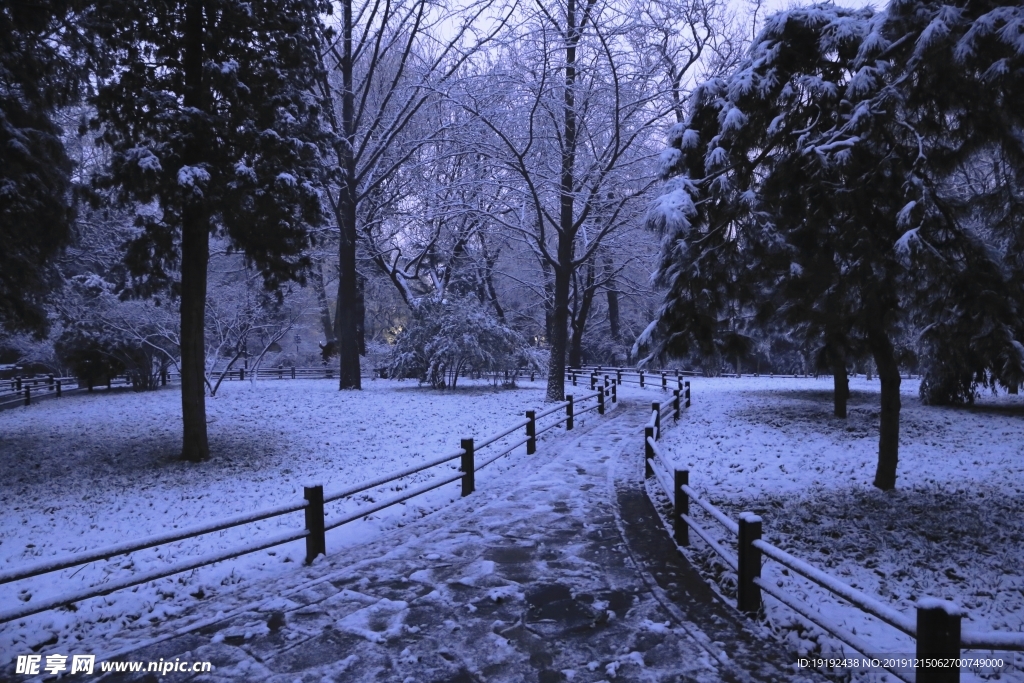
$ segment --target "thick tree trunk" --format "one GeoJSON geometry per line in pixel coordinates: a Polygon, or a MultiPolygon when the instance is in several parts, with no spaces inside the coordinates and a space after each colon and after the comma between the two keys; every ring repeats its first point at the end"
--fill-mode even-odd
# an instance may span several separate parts
{"type": "Polygon", "coordinates": [[[559,223],[554,295],[551,325],[551,352],[548,377],[547,400],[560,401],[564,396],[564,379],[570,285],[573,268],[574,246],[576,232],[574,222],[575,176],[575,148],[578,133],[575,107],[576,45],[579,39],[579,29],[577,25],[575,0],[567,0],[565,33],[567,37],[563,103],[563,123],[560,174],[559,223]]]}
{"type": "MultiPolygon", "coordinates": [[[[570,279],[568,273],[562,268],[555,269],[554,296],[555,302],[551,316],[550,349],[550,356],[546,398],[550,401],[564,401],[566,347],[567,345],[568,304],[570,285],[570,279]]],[[[559,252],[564,248],[560,240],[559,252]]]]}
{"type": "MultiPolygon", "coordinates": [[[[209,457],[209,448],[205,409],[205,311],[209,254],[209,217],[202,205],[202,198],[190,198],[185,201],[200,205],[186,206],[182,214],[181,239],[181,297],[180,302],[181,330],[181,386],[183,425],[182,458],[196,463],[209,457]]],[[[202,110],[206,100],[202,75],[203,67],[204,0],[189,0],[186,8],[183,65],[185,88],[185,105],[202,110]]],[[[203,155],[201,139],[193,139],[188,147],[186,163],[193,165],[200,163],[203,155]]],[[[199,135],[200,131],[192,131],[193,135],[199,135]]]]}
{"type": "Polygon", "coordinates": [[[340,66],[343,82],[341,127],[345,138],[338,146],[339,164],[345,172],[342,180],[336,209],[340,233],[339,246],[339,278],[335,322],[335,330],[339,352],[339,389],[361,389],[359,353],[363,323],[359,315],[364,313],[356,270],[357,220],[356,170],[354,157],[355,125],[353,81],[352,39],[353,23],[351,0],[343,0],[342,32],[343,52],[340,66]]]}
{"type": "Polygon", "coordinates": [[[205,311],[209,249],[209,236],[208,221],[200,216],[190,216],[183,221],[181,249],[181,295],[180,304],[181,326],[181,380],[183,427],[182,458],[196,463],[209,457],[209,449],[205,409],[205,311]]]}
{"type": "Polygon", "coordinates": [[[343,191],[340,204],[345,222],[339,221],[341,229],[341,237],[339,241],[339,278],[335,320],[335,331],[339,354],[339,389],[361,389],[359,354],[359,336],[361,325],[359,314],[362,309],[356,271],[356,254],[355,207],[349,202],[349,211],[344,211],[346,203],[343,191]]]}
{"type": "Polygon", "coordinates": [[[878,461],[873,485],[882,490],[891,490],[896,486],[899,440],[899,418],[901,406],[900,393],[901,378],[891,342],[883,333],[873,333],[868,336],[881,385],[881,404],[878,461]]]}
{"type": "Polygon", "coordinates": [[[842,418],[847,418],[847,404],[849,396],[849,382],[845,359],[841,357],[836,357],[833,361],[834,395],[834,416],[842,418]]]}

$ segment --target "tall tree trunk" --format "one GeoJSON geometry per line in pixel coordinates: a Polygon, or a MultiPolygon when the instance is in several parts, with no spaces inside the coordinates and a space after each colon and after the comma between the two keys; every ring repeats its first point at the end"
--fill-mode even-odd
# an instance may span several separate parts
{"type": "Polygon", "coordinates": [[[577,24],[575,0],[568,0],[566,11],[566,60],[564,81],[562,147],[560,175],[560,204],[557,254],[551,336],[551,352],[546,396],[549,401],[561,401],[564,395],[564,379],[570,285],[573,265],[575,234],[574,217],[576,144],[577,140],[577,121],[575,108],[576,48],[579,38],[579,28],[577,24]]]}
{"type": "Polygon", "coordinates": [[[361,389],[360,365],[359,361],[360,337],[363,321],[359,319],[363,308],[356,270],[357,219],[354,147],[355,135],[352,44],[353,21],[352,10],[352,0],[343,0],[343,51],[340,65],[343,83],[341,124],[344,139],[337,148],[339,153],[339,164],[345,172],[341,182],[337,210],[340,234],[339,245],[339,277],[336,307],[335,328],[339,352],[339,389],[361,389]]]}
{"type": "Polygon", "coordinates": [[[209,453],[205,407],[205,310],[207,283],[207,270],[209,255],[209,234],[208,219],[200,215],[188,215],[183,218],[181,249],[181,295],[180,304],[181,326],[181,387],[183,426],[182,458],[196,463],[207,458],[209,453]]]}
{"type": "MultiPolygon", "coordinates": [[[[186,206],[182,216],[181,237],[181,294],[180,305],[181,327],[181,380],[183,427],[182,458],[196,462],[210,457],[205,410],[205,311],[209,254],[209,217],[202,205],[202,198],[193,198],[198,205],[186,206]]],[[[189,0],[186,9],[183,65],[185,84],[184,105],[202,110],[205,100],[202,75],[203,65],[204,0],[189,0]]],[[[203,150],[201,141],[193,140],[189,147],[187,163],[196,164],[201,162],[203,150]]]]}
{"type": "MultiPolygon", "coordinates": [[[[567,348],[568,304],[570,287],[570,276],[562,267],[555,269],[554,288],[554,305],[551,317],[550,348],[549,368],[546,397],[550,401],[564,401],[566,346],[567,348]]],[[[559,248],[560,253],[563,247],[560,241],[559,248]]]]}
{"type": "Polygon", "coordinates": [[[834,399],[834,416],[842,418],[847,418],[847,404],[849,396],[849,382],[846,364],[844,354],[840,351],[836,351],[833,357],[834,399]]]}
{"type": "Polygon", "coordinates": [[[899,441],[899,418],[901,406],[900,393],[901,378],[892,343],[884,333],[880,332],[869,333],[869,340],[881,385],[881,404],[878,461],[873,485],[882,490],[891,490],[896,486],[899,441]]]}
{"type": "Polygon", "coordinates": [[[317,299],[322,327],[325,338],[325,345],[335,341],[335,333],[328,301],[326,291],[322,268],[322,263],[317,259],[314,258],[311,271],[311,279],[317,299]]]}
{"type": "Polygon", "coordinates": [[[359,354],[360,346],[359,339],[362,322],[359,318],[363,310],[356,271],[356,258],[355,205],[351,200],[352,195],[343,190],[339,202],[340,213],[345,220],[340,222],[341,232],[339,251],[339,279],[335,318],[335,331],[339,354],[339,389],[361,389],[359,354]]]}

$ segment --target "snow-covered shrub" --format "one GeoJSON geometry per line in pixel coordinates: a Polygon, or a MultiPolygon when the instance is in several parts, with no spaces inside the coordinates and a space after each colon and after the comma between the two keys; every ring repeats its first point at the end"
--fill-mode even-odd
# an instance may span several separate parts
{"type": "Polygon", "coordinates": [[[472,298],[452,298],[444,301],[423,303],[417,308],[409,325],[402,330],[396,339],[390,371],[391,376],[417,376],[422,383],[428,383],[435,388],[456,387],[459,376],[467,371],[508,371],[533,365],[535,360],[529,353],[530,348],[524,338],[472,298]]]}
{"type": "Polygon", "coordinates": [[[63,331],[54,342],[54,350],[62,366],[68,367],[81,383],[101,384],[118,375],[126,374],[132,387],[138,391],[158,388],[160,377],[178,348],[168,332],[173,319],[167,308],[143,301],[123,301],[115,294],[113,285],[94,273],[69,278],[64,293],[63,331]]]}

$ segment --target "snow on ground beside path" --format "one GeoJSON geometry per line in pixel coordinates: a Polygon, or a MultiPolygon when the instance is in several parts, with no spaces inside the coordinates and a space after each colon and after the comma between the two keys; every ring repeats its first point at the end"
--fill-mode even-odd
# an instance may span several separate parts
{"type": "MultiPolygon", "coordinates": [[[[877,457],[880,384],[860,378],[852,378],[848,419],[832,417],[831,379],[753,378],[693,379],[691,409],[678,426],[667,429],[662,445],[680,468],[689,468],[691,485],[734,519],[745,509],[762,515],[766,540],[912,616],[915,601],[926,596],[951,600],[966,608],[963,630],[1024,632],[1024,397],[983,395],[974,408],[939,408],[920,405],[917,380],[903,380],[898,489],[885,493],[871,486],[877,457]]],[[[914,653],[913,642],[892,628],[831,597],[826,591],[791,574],[773,561],[765,561],[765,576],[879,648],[878,653],[914,653]]],[[[789,609],[776,605],[769,616],[795,651],[820,649],[812,634],[795,627],[789,609]]],[[[725,593],[734,592],[735,574],[708,554],[698,539],[693,547],[710,574],[717,574],[725,593]]],[[[1024,654],[995,653],[1017,663],[1018,671],[1001,680],[1024,680],[1024,654]]],[[[714,533],[736,547],[717,522],[699,514],[714,533]]]]}
{"type": "MultiPolygon", "coordinates": [[[[180,462],[180,393],[172,390],[73,397],[0,413],[0,464],[6,475],[0,482],[0,572],[37,562],[300,500],[304,484],[322,483],[327,493],[458,450],[460,438],[488,436],[523,419],[524,411],[543,404],[543,384],[535,382],[516,390],[495,389],[483,383],[446,393],[417,387],[416,382],[367,381],[362,392],[339,392],[333,382],[312,380],[225,383],[207,405],[212,460],[197,465],[180,462]]],[[[304,543],[299,541],[78,603],[74,611],[59,609],[0,625],[0,653],[21,653],[70,642],[87,634],[90,640],[139,620],[155,623],[175,616],[194,601],[232,590],[234,585],[291,570],[304,559],[304,543]]],[[[7,609],[245,544],[251,540],[304,527],[302,512],[0,586],[0,605],[7,609]]],[[[355,545],[440,507],[459,496],[458,481],[327,533],[328,552],[355,545]]],[[[327,523],[349,511],[397,493],[395,483],[326,506],[327,523]]],[[[458,460],[403,479],[402,487],[416,486],[431,478],[457,474],[458,460]]],[[[497,476],[526,449],[519,447],[511,458],[503,459],[478,474],[478,478],[497,476]]],[[[525,432],[520,429],[502,443],[519,440],[525,432]]]]}

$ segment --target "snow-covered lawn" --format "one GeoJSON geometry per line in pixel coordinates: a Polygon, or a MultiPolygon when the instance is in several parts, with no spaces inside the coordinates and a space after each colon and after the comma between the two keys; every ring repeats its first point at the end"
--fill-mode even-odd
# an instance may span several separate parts
{"type": "MultiPolygon", "coordinates": [[[[914,601],[927,596],[952,600],[967,609],[964,631],[1024,631],[1024,396],[983,396],[975,407],[958,409],[922,406],[917,397],[918,381],[903,380],[898,489],[885,493],[871,486],[877,456],[879,389],[877,380],[851,379],[852,396],[847,420],[832,417],[831,380],[764,378],[694,379],[692,408],[679,425],[668,429],[662,444],[680,466],[689,468],[691,485],[735,519],[744,510],[762,515],[765,539],[912,616],[914,601]]],[[[914,653],[913,642],[896,630],[831,597],[828,593],[768,560],[764,575],[877,647],[877,653],[914,653]]],[[[822,641],[820,634],[795,627],[790,610],[775,603],[768,615],[795,650],[827,653],[836,643],[822,641]]],[[[734,594],[735,575],[724,564],[711,559],[698,538],[693,551],[709,573],[717,574],[725,593],[734,594]]],[[[1003,653],[1003,657],[1024,666],[1024,654],[1003,653]]],[[[707,517],[707,528],[726,533],[707,517]]],[[[1009,680],[1024,680],[1019,667],[1009,680]]]]}
{"type": "MultiPolygon", "coordinates": [[[[180,462],[180,394],[173,390],[70,397],[0,414],[0,572],[43,559],[71,554],[299,500],[303,485],[321,483],[327,493],[457,450],[461,438],[483,438],[524,418],[524,410],[543,405],[543,384],[538,381],[515,390],[495,389],[483,382],[446,393],[417,387],[416,382],[366,381],[363,392],[340,392],[329,379],[224,383],[216,397],[207,399],[212,459],[199,465],[180,462]]],[[[157,621],[175,616],[191,602],[294,567],[305,555],[301,541],[79,603],[76,611],[55,610],[0,625],[0,653],[25,653],[44,644],[66,644],[80,638],[94,639],[137,620],[157,621]]],[[[0,587],[0,604],[8,608],[76,590],[243,544],[252,539],[304,527],[300,512],[0,587]]],[[[360,542],[442,506],[460,495],[455,483],[327,533],[328,553],[360,542]]],[[[395,489],[394,484],[326,506],[327,521],[395,489]]],[[[457,460],[402,480],[404,488],[432,477],[456,473],[457,460]]],[[[511,463],[505,458],[478,474],[478,478],[496,476],[511,463]]],[[[522,438],[521,429],[509,439],[522,438]]]]}

